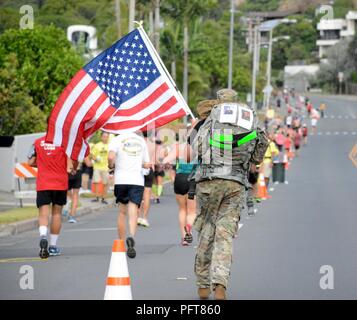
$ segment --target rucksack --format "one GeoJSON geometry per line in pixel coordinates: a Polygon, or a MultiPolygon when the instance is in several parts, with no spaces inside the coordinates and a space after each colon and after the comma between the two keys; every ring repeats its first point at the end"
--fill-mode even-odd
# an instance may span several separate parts
{"type": "Polygon", "coordinates": [[[264,132],[257,127],[258,120],[253,111],[243,104],[235,103],[221,103],[213,108],[210,115],[200,129],[193,142],[192,146],[198,157],[200,167],[208,168],[210,177],[217,177],[241,174],[247,176],[247,172],[250,162],[257,164],[261,163],[268,145],[268,140],[264,132]]]}

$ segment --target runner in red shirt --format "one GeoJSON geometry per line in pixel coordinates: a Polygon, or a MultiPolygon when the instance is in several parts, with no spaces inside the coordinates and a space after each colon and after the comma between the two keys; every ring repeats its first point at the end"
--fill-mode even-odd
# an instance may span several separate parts
{"type": "Polygon", "coordinates": [[[37,185],[37,196],[36,203],[39,210],[40,253],[40,257],[45,259],[49,256],[55,256],[60,255],[60,251],[57,245],[57,241],[61,228],[61,221],[62,207],[66,204],[68,184],[68,173],[75,174],[75,167],[72,161],[68,159],[63,148],[55,146],[51,144],[45,143],[45,136],[36,140],[29,153],[28,158],[28,164],[38,168],[37,185]],[[50,212],[51,210],[50,206],[52,203],[52,216],[50,232],[50,245],[48,246],[47,236],[50,212]]]}

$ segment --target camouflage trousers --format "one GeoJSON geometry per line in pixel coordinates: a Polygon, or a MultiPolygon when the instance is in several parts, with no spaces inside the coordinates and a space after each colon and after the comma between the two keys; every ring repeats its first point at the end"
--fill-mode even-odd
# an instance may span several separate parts
{"type": "Polygon", "coordinates": [[[197,286],[200,288],[208,288],[213,285],[220,284],[227,288],[230,274],[230,270],[232,262],[233,244],[233,239],[238,229],[241,202],[244,201],[245,187],[237,182],[233,181],[218,179],[201,182],[197,185],[196,196],[197,194],[197,217],[194,224],[194,228],[199,232],[199,242],[195,262],[195,272],[197,279],[197,286]]]}

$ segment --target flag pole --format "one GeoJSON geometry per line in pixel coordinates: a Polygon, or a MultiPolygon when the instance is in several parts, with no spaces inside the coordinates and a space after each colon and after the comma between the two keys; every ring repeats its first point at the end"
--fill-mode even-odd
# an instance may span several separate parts
{"type": "Polygon", "coordinates": [[[188,112],[193,119],[197,119],[196,118],[193,114],[186,101],[179,90],[178,89],[175,82],[172,78],[171,74],[168,71],[160,56],[158,54],[156,50],[150,40],[144,28],[143,27],[142,22],[135,21],[133,22],[139,26],[137,27],[142,33],[145,38],[145,39],[150,46],[150,48],[153,52],[154,53],[156,58],[160,64],[164,71],[166,75],[176,90],[179,96],[183,103],[184,107],[185,110],[186,108],[186,112],[188,112]]]}

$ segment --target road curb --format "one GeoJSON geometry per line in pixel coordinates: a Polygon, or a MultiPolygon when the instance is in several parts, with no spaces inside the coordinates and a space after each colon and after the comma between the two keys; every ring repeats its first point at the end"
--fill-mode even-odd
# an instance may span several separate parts
{"type": "MultiPolygon", "coordinates": [[[[27,220],[8,224],[2,225],[0,225],[0,238],[2,238],[16,235],[39,228],[38,227],[38,218],[34,218],[34,219],[27,220]]],[[[79,208],[77,211],[76,217],[79,217],[87,215],[98,211],[115,207],[115,203],[106,205],[102,206],[88,207],[79,208]]]]}

